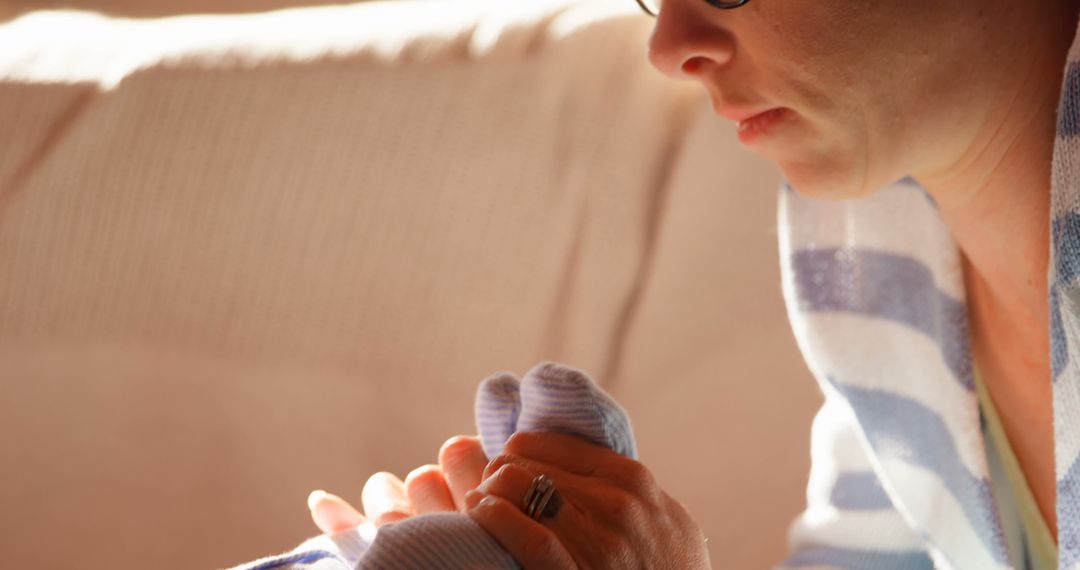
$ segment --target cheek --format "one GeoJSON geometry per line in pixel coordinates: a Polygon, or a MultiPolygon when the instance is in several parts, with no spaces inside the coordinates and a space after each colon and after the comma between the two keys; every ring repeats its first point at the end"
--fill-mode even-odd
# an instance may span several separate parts
{"type": "Polygon", "coordinates": [[[780,103],[793,109],[796,116],[794,127],[777,138],[763,153],[776,162],[793,186],[802,193],[821,198],[853,198],[867,195],[908,174],[901,171],[909,161],[899,145],[901,137],[896,122],[907,115],[904,100],[898,92],[885,90],[882,83],[857,79],[860,68],[845,68],[808,61],[803,66],[784,72],[786,91],[780,103]]]}
{"type": "MultiPolygon", "coordinates": [[[[799,115],[800,127],[791,131],[789,137],[778,138],[774,145],[759,150],[776,162],[790,182],[800,193],[825,198],[852,198],[866,195],[908,174],[902,171],[909,161],[900,148],[894,123],[907,115],[912,87],[904,67],[919,59],[906,52],[913,49],[910,39],[897,30],[903,15],[892,11],[899,8],[888,8],[844,0],[825,0],[809,3],[794,0],[781,6],[761,3],[760,23],[749,30],[747,50],[775,103],[790,107],[799,115]]],[[[906,14],[907,19],[917,19],[918,15],[906,14]]]]}

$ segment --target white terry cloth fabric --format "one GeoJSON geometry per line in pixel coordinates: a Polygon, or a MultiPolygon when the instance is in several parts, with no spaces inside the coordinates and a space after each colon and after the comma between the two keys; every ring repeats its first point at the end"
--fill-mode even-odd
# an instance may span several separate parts
{"type": "MultiPolygon", "coordinates": [[[[477,391],[475,410],[477,427],[486,453],[490,459],[501,453],[505,443],[513,433],[542,431],[572,434],[632,458],[638,457],[628,416],[623,409],[583,372],[549,362],[537,365],[519,382],[512,374],[500,373],[482,382],[477,391]]],[[[235,570],[305,569],[316,568],[327,570],[392,568],[404,570],[438,568],[485,569],[520,568],[514,559],[473,520],[463,513],[440,513],[414,517],[376,529],[370,522],[354,530],[311,538],[289,553],[263,559],[239,566],[235,570]]]]}
{"type": "MultiPolygon", "coordinates": [[[[793,553],[785,567],[980,569],[1012,568],[997,505],[993,501],[974,383],[960,254],[932,200],[914,179],[904,179],[865,199],[828,202],[806,199],[787,187],[781,191],[780,218],[783,281],[790,317],[799,345],[827,397],[813,428],[813,464],[807,509],[791,530],[793,553]]],[[[1074,39],[1064,76],[1052,166],[1051,263],[1049,268],[1052,378],[1055,428],[1059,569],[1080,569],[1080,370],[1077,363],[1080,335],[1080,43],[1074,39]]]]}

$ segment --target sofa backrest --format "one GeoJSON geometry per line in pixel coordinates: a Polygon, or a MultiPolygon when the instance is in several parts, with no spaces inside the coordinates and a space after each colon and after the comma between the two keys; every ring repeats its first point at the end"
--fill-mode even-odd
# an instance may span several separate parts
{"type": "Polygon", "coordinates": [[[153,18],[199,14],[233,14],[256,13],[282,9],[325,6],[346,5],[367,0],[154,0],[6,0],[0,8],[0,19],[7,13],[12,14],[43,10],[74,10],[91,11],[118,17],[153,18]]]}

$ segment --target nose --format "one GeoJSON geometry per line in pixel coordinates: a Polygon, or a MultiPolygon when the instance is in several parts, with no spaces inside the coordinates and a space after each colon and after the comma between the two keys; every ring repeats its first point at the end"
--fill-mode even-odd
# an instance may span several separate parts
{"type": "Polygon", "coordinates": [[[731,31],[717,24],[715,10],[708,14],[700,8],[710,8],[706,2],[690,0],[666,0],[648,42],[648,53],[651,64],[667,76],[678,79],[694,79],[727,64],[735,56],[735,42],[731,31]]]}

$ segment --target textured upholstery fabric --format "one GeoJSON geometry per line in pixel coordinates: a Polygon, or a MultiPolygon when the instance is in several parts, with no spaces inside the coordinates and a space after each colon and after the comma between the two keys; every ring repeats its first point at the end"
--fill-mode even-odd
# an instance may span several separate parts
{"type": "Polygon", "coordinates": [[[355,499],[366,475],[383,468],[400,473],[430,460],[446,436],[471,430],[471,399],[476,382],[496,369],[522,370],[538,360],[555,359],[586,370],[627,407],[635,421],[642,458],[702,522],[721,568],[763,567],[783,557],[787,521],[801,508],[808,459],[806,427],[819,399],[788,332],[780,299],[773,213],[778,176],[767,164],[746,154],[692,86],[663,79],[644,61],[649,22],[620,0],[547,2],[390,2],[233,16],[122,20],[81,13],[39,12],[0,24],[0,419],[1,550],[10,566],[124,568],[137,558],[161,568],[217,567],[292,545],[313,531],[303,504],[308,489],[321,487],[355,499]]]}
{"type": "MultiPolygon", "coordinates": [[[[34,10],[51,9],[74,9],[98,12],[114,16],[146,18],[196,14],[229,14],[263,12],[269,10],[289,8],[340,5],[349,4],[354,2],[330,0],[6,0],[5,7],[0,7],[0,18],[5,14],[5,8],[13,13],[22,13],[34,10]]],[[[357,2],[366,0],[353,0],[357,2]]]]}

